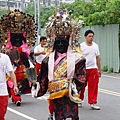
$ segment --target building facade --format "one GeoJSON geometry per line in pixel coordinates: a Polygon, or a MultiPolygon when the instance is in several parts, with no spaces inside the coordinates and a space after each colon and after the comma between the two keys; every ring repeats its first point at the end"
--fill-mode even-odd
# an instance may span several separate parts
{"type": "Polygon", "coordinates": [[[58,6],[62,4],[67,3],[71,4],[72,3],[76,1],[74,0],[40,0],[40,3],[47,6],[58,6]]]}
{"type": "MultiPolygon", "coordinates": [[[[7,9],[14,10],[15,9],[24,10],[24,8],[26,8],[29,3],[32,2],[33,4],[34,1],[38,2],[38,0],[0,0],[0,9],[7,9]]],[[[77,0],[40,0],[40,4],[42,5],[49,6],[56,6],[56,7],[61,5],[62,4],[66,3],[70,4],[76,1],[77,0]]],[[[91,0],[84,0],[87,2],[93,1],[91,0]]]]}
{"type": "MultiPolygon", "coordinates": [[[[41,1],[40,5],[41,4],[48,6],[56,6],[56,7],[62,4],[66,3],[70,4],[76,1],[77,0],[39,0],[41,1]]],[[[94,0],[92,0],[85,0],[85,2],[90,2],[94,0]]]]}
{"type": "Polygon", "coordinates": [[[28,4],[29,2],[30,4],[30,0],[0,0],[0,9],[7,9],[14,10],[15,9],[24,10],[24,8],[26,8],[28,4]]]}

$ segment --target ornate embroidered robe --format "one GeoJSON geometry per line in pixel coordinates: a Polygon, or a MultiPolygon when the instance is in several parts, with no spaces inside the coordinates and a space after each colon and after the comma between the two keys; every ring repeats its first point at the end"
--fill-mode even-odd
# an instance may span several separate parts
{"type": "MultiPolygon", "coordinates": [[[[55,119],[58,120],[62,120],[68,118],[79,118],[78,115],[78,107],[77,103],[72,102],[69,97],[68,91],[66,91],[67,86],[65,86],[65,82],[60,82],[60,84],[57,82],[50,81],[48,78],[48,62],[50,57],[49,56],[45,58],[42,63],[41,74],[40,72],[39,78],[38,80],[40,84],[40,88],[41,88],[38,94],[38,96],[40,96],[44,95],[48,90],[50,93],[49,101],[50,99],[53,102],[55,115],[55,119]],[[62,89],[63,88],[65,89],[62,89]]],[[[78,57],[75,62],[75,67],[74,76],[77,80],[77,84],[76,84],[78,92],[79,91],[80,91],[84,85],[85,81],[86,81],[85,76],[85,62],[86,60],[84,58],[78,57]]],[[[54,81],[64,80],[66,80],[62,78],[67,78],[67,74],[66,67],[67,69],[67,64],[66,55],[65,57],[61,59],[57,65],[55,66],[53,74],[54,74],[54,81]]],[[[54,60],[56,61],[58,57],[56,54],[54,60]]]]}

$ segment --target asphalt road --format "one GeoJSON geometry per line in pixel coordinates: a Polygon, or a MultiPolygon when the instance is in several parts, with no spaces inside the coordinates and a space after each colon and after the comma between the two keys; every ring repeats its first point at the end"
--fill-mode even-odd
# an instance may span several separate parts
{"type": "MultiPolygon", "coordinates": [[[[83,103],[81,108],[79,108],[79,112],[80,120],[120,120],[120,74],[103,74],[101,78],[100,79],[99,86],[99,90],[98,105],[99,105],[101,109],[99,110],[92,110],[87,102],[87,88],[85,94],[85,99],[83,103]]],[[[7,112],[5,119],[6,117],[6,120],[47,120],[48,114],[48,107],[47,100],[48,94],[46,94],[43,96],[36,99],[31,97],[31,94],[27,94],[29,95],[22,95],[22,103],[20,107],[18,107],[10,101],[12,100],[10,98],[7,112]]],[[[69,120],[71,119],[66,119],[69,120]]]]}

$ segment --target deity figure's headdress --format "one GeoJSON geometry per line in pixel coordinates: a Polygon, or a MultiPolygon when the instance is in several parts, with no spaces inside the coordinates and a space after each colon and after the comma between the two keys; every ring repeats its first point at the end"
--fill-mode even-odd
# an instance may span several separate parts
{"type": "MultiPolygon", "coordinates": [[[[49,39],[49,43],[53,42],[53,43],[57,41],[57,39],[58,37],[58,40],[62,40],[62,42],[66,40],[68,40],[69,44],[66,53],[67,51],[67,66],[68,67],[63,66],[63,69],[61,68],[65,73],[65,69],[67,73],[67,78],[70,79],[71,79],[69,83],[69,96],[71,100],[72,101],[76,103],[80,103],[81,102],[77,92],[76,86],[73,82],[72,77],[74,77],[75,69],[76,54],[77,53],[73,51],[73,47],[75,47],[79,44],[80,34],[80,30],[83,24],[83,21],[79,20],[73,20],[70,16],[67,10],[65,9],[58,9],[58,11],[53,15],[49,18],[49,22],[47,23],[46,30],[46,34],[49,39]],[[73,91],[76,95],[72,94],[73,91]],[[71,37],[68,37],[69,36],[71,37]],[[67,71],[66,69],[67,68],[67,71]]],[[[53,71],[54,71],[55,62],[54,61],[55,51],[53,48],[53,52],[49,55],[48,67],[48,79],[53,82],[55,78],[54,77],[53,71]]],[[[78,55],[79,60],[81,59],[80,57],[82,56],[78,55]]],[[[59,75],[59,71],[58,69],[58,73],[59,75]]],[[[55,47],[55,44],[54,45],[55,47]]]]}
{"type": "Polygon", "coordinates": [[[76,20],[72,19],[69,13],[66,9],[58,9],[58,11],[53,15],[49,17],[49,21],[46,26],[46,31],[45,29],[46,34],[50,41],[48,42],[54,41],[54,38],[58,36],[66,36],[70,35],[71,37],[71,45],[74,46],[78,45],[80,37],[81,37],[80,34],[80,30],[83,24],[83,21],[81,20],[76,20]]]}
{"type": "Polygon", "coordinates": [[[23,34],[23,35],[26,39],[28,41],[26,41],[29,45],[33,44],[33,41],[34,43],[37,36],[37,31],[34,19],[32,16],[21,11],[16,9],[17,10],[11,11],[10,11],[2,16],[0,22],[0,37],[2,44],[7,43],[9,43],[11,36],[12,38],[11,33],[14,34],[14,33],[17,34],[15,33],[19,34],[23,34]]]}

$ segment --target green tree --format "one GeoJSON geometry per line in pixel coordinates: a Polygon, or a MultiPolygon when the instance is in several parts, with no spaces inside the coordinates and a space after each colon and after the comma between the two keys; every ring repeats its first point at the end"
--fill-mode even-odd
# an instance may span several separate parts
{"type": "Polygon", "coordinates": [[[65,8],[69,10],[72,8],[73,14],[72,12],[72,17],[74,17],[76,19],[80,19],[84,20],[85,25],[91,26],[92,25],[98,25],[102,24],[100,25],[111,24],[116,24],[116,23],[120,24],[120,17],[119,19],[120,11],[120,0],[95,0],[92,2],[86,2],[83,0],[75,0],[77,1],[72,4],[68,5],[63,5],[59,7],[63,8],[67,7],[65,8]]]}
{"type": "MultiPolygon", "coordinates": [[[[46,7],[46,6],[40,6],[40,22],[41,22],[41,27],[44,27],[46,22],[48,21],[48,19],[53,13],[55,9],[55,7],[52,6],[51,7],[46,7]]],[[[24,10],[25,13],[32,15],[34,17],[34,4],[28,4],[27,8],[24,10]]],[[[38,21],[38,9],[36,8],[36,20],[37,20],[36,22],[36,25],[38,22],[37,22],[38,21]]],[[[36,3],[37,4],[37,3],[36,3]]],[[[37,6],[37,5],[36,5],[37,6]]]]}
{"type": "Polygon", "coordinates": [[[5,9],[0,9],[0,18],[5,14],[9,11],[5,9]]]}

